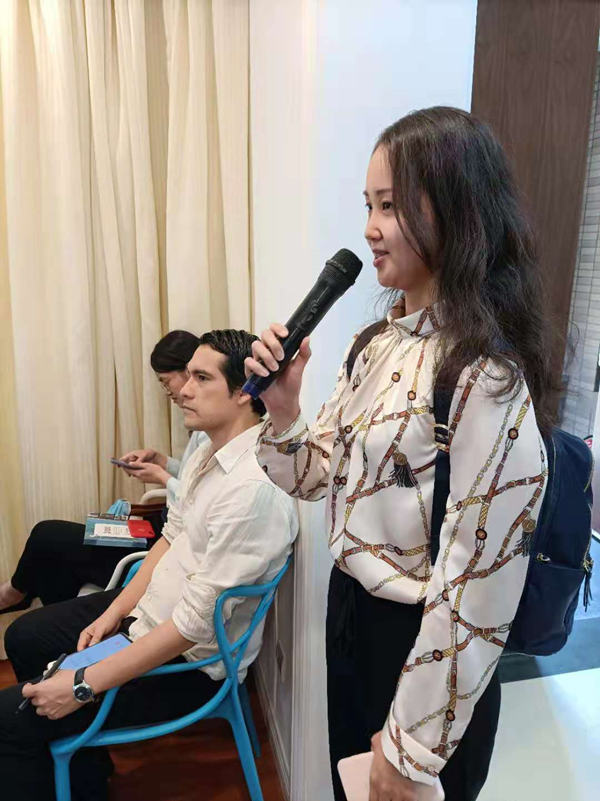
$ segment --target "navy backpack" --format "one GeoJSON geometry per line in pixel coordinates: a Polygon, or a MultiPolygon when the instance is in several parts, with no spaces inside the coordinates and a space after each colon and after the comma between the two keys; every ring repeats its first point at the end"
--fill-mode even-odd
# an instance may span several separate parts
{"type": "MultiPolygon", "coordinates": [[[[548,655],[559,651],[564,645],[571,631],[582,582],[584,586],[583,602],[586,609],[591,598],[590,581],[593,562],[590,556],[593,458],[590,450],[584,441],[556,427],[546,441],[548,472],[545,495],[535,531],[525,533],[527,551],[530,556],[529,567],[523,592],[505,648],[509,651],[533,655],[548,655]]],[[[434,392],[435,437],[437,446],[431,532],[431,560],[433,565],[439,551],[439,539],[449,493],[450,467],[448,448],[448,422],[452,393],[436,386],[434,392]]]]}

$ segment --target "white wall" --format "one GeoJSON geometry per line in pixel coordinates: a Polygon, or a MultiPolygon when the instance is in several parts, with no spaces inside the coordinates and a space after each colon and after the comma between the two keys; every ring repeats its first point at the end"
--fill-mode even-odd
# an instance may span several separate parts
{"type": "MultiPolygon", "coordinates": [[[[326,259],[341,247],[351,248],[365,263],[356,285],[335,306],[312,337],[313,357],[305,375],[302,402],[304,412],[310,420],[331,390],[343,351],[355,330],[372,317],[377,286],[363,234],[365,211],[361,193],[371,148],[381,129],[412,109],[441,104],[470,108],[476,10],[475,0],[289,0],[252,0],[250,7],[251,109],[254,290],[254,322],[257,333],[272,320],[285,321],[318,275],[326,259]]],[[[326,727],[324,629],[327,580],[331,565],[324,534],[323,503],[302,505],[303,531],[296,556],[294,590],[279,598],[277,636],[272,620],[260,666],[286,782],[289,772],[291,801],[328,801],[330,790],[326,727]],[[294,678],[279,682],[274,662],[275,636],[289,649],[291,623],[294,619],[293,653],[285,653],[287,665],[294,664],[294,678]]]]}

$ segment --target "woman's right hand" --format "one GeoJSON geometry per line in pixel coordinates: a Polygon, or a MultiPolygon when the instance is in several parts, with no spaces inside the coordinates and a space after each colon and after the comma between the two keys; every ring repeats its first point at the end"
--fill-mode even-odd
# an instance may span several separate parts
{"type": "Polygon", "coordinates": [[[106,611],[84,629],[80,634],[77,646],[77,651],[80,651],[97,643],[116,632],[124,616],[120,611],[111,605],[106,611]]]}
{"type": "MultiPolygon", "coordinates": [[[[282,373],[260,396],[271,418],[275,432],[280,433],[289,427],[297,417],[300,412],[299,398],[303,373],[311,354],[308,336],[301,343],[297,355],[287,366],[282,373]]],[[[279,323],[274,323],[261,333],[261,338],[252,343],[252,357],[245,358],[245,374],[248,378],[253,374],[263,377],[279,370],[279,360],[283,360],[284,352],[280,340],[288,335],[287,327],[279,323]]]]}

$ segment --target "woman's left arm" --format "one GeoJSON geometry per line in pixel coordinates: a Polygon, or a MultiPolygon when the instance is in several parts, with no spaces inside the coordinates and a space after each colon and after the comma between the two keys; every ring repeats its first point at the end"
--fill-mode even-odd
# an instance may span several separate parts
{"type": "Polygon", "coordinates": [[[541,508],[547,473],[545,450],[525,382],[513,399],[496,399],[489,394],[499,385],[479,364],[463,372],[452,402],[450,421],[450,493],[440,534],[440,550],[430,578],[420,633],[402,671],[390,714],[382,732],[382,747],[387,758],[406,778],[431,784],[455,750],[471,718],[473,709],[493,674],[505,644],[524,586],[529,561],[523,547],[523,536],[535,524],[541,508]]]}

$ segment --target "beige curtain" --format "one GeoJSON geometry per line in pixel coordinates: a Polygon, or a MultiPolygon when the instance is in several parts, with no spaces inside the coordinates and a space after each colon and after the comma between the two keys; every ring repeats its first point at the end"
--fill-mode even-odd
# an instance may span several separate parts
{"type": "Polygon", "coordinates": [[[248,204],[248,0],[0,0],[0,259],[0,357],[2,365],[0,395],[0,582],[9,576],[32,524],[50,516],[83,521],[87,512],[108,506],[115,497],[139,495],[137,483],[114,470],[108,457],[145,444],[168,452],[181,450],[185,435],[179,420],[173,417],[148,364],[154,343],[170,328],[185,328],[199,333],[214,327],[250,327],[248,204]]]}

